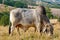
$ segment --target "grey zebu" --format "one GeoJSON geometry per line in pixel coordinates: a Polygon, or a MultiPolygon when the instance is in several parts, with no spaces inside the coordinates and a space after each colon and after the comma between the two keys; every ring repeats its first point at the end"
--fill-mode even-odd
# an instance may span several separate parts
{"type": "MultiPolygon", "coordinates": [[[[44,7],[43,6],[39,6],[35,9],[32,9],[20,8],[15,9],[10,12],[10,17],[11,27],[9,27],[9,34],[12,33],[16,26],[20,26],[20,28],[22,28],[25,32],[27,29],[27,28],[31,27],[33,24],[35,28],[38,32],[41,32],[41,29],[44,30],[40,27],[42,27],[41,24],[42,21],[43,23],[42,18],[44,18],[40,15],[45,15],[46,17],[46,12],[44,7]]],[[[16,29],[19,31],[19,28],[16,29]]],[[[49,20],[49,19],[48,18],[48,20],[49,20]]],[[[45,30],[46,30],[46,29],[45,28],[45,30]]]]}

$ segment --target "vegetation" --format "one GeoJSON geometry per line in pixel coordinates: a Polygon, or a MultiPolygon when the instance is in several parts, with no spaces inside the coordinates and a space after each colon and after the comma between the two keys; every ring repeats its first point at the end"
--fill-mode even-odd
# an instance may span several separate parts
{"type": "Polygon", "coordinates": [[[17,1],[17,3],[16,1],[14,6],[17,7],[23,8],[27,8],[27,4],[22,2],[17,1]]]}
{"type": "Polygon", "coordinates": [[[57,16],[53,16],[49,7],[47,5],[46,10],[47,13],[45,14],[47,15],[49,19],[58,18],[57,16]]]}
{"type": "Polygon", "coordinates": [[[19,7],[24,8],[22,7],[27,7],[27,4],[20,1],[9,1],[11,2],[7,1],[4,3],[4,4],[15,7],[19,7]]]}
{"type": "Polygon", "coordinates": [[[0,13],[0,25],[3,25],[4,26],[9,24],[9,16],[8,12],[4,12],[0,13]]]}
{"type": "Polygon", "coordinates": [[[58,19],[59,23],[60,21],[60,16],[58,19]]]}

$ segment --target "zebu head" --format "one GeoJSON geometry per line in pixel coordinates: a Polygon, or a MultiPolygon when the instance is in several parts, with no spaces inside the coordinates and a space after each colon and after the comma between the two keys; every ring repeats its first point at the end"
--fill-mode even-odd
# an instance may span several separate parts
{"type": "Polygon", "coordinates": [[[37,6],[36,11],[37,9],[37,12],[41,14],[46,15],[46,11],[44,6],[37,6]]]}
{"type": "Polygon", "coordinates": [[[53,35],[53,26],[49,23],[45,25],[46,29],[46,31],[48,34],[49,35],[53,35]]]}

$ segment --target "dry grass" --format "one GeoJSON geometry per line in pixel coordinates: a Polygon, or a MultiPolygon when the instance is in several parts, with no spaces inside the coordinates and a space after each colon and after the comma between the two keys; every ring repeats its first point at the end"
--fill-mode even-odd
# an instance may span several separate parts
{"type": "Polygon", "coordinates": [[[21,28],[20,31],[21,35],[18,35],[17,30],[16,32],[16,28],[13,34],[13,36],[9,36],[8,31],[8,27],[6,27],[0,26],[0,40],[60,40],[60,26],[59,28],[60,24],[59,26],[60,23],[59,23],[55,25],[54,26],[54,35],[51,37],[48,36],[43,34],[44,35],[40,35],[38,32],[34,32],[34,28],[30,27],[32,28],[28,28],[30,29],[26,31],[28,32],[24,32],[21,28]]]}
{"type": "Polygon", "coordinates": [[[0,4],[0,14],[1,12],[12,11],[10,10],[15,9],[15,7],[9,6],[2,4],[0,4]]]}

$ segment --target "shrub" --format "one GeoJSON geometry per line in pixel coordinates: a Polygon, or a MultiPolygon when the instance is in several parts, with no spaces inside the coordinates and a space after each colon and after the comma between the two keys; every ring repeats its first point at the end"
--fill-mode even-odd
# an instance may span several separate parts
{"type": "Polygon", "coordinates": [[[50,11],[49,7],[46,7],[46,12],[47,12],[46,14],[50,20],[51,18],[52,20],[53,16],[50,11]]]}
{"type": "Polygon", "coordinates": [[[60,21],[60,16],[58,19],[59,23],[60,21]]]}
{"type": "Polygon", "coordinates": [[[47,11],[46,15],[47,15],[49,19],[54,19],[52,18],[56,19],[55,18],[57,19],[58,17],[57,16],[53,16],[49,7],[46,7],[46,13],[47,11]]]}
{"type": "Polygon", "coordinates": [[[0,21],[0,25],[1,25],[5,26],[9,24],[9,16],[8,12],[2,12],[4,13],[0,13],[1,15],[0,21]]]}
{"type": "Polygon", "coordinates": [[[27,8],[27,4],[19,1],[20,2],[16,1],[14,6],[17,7],[23,8],[27,8]]]}

